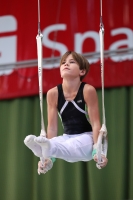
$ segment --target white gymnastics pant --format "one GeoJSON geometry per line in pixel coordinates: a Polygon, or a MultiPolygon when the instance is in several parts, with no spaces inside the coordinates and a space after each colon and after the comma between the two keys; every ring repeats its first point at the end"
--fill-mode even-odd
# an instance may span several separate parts
{"type": "Polygon", "coordinates": [[[92,156],[93,142],[92,132],[86,132],[81,134],[71,135],[63,134],[62,136],[58,136],[51,139],[49,139],[50,143],[50,148],[48,152],[47,152],[48,157],[53,157],[62,159],[68,162],[88,161],[92,160],[92,156]]]}

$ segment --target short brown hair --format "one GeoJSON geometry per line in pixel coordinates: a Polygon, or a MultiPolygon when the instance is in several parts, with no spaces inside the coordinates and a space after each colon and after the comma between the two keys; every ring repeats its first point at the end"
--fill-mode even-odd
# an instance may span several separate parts
{"type": "Polygon", "coordinates": [[[74,59],[79,65],[80,70],[85,70],[86,72],[84,75],[80,77],[81,82],[82,81],[84,77],[85,77],[89,70],[90,66],[90,65],[88,61],[85,57],[80,54],[73,51],[67,51],[61,58],[60,63],[60,67],[64,61],[64,59],[65,61],[67,57],[71,54],[74,59]]]}

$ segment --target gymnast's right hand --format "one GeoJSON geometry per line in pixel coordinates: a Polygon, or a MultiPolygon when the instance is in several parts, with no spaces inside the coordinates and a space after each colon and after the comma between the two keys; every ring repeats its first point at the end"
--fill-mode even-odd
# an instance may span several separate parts
{"type": "Polygon", "coordinates": [[[38,170],[37,170],[39,175],[42,173],[43,174],[47,173],[53,166],[53,163],[51,159],[49,158],[45,159],[44,163],[41,162],[43,161],[39,161],[38,164],[38,170]]]}

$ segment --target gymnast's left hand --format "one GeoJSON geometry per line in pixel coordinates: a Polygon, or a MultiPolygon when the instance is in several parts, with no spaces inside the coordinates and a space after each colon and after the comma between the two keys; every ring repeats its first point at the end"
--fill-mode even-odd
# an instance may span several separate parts
{"type": "Polygon", "coordinates": [[[45,159],[45,160],[42,164],[42,161],[39,161],[38,164],[38,173],[40,176],[41,173],[44,174],[48,172],[53,166],[53,163],[51,159],[49,158],[45,159]]]}
{"type": "MultiPolygon", "coordinates": [[[[108,159],[103,155],[102,154],[102,159],[101,163],[97,163],[97,167],[98,165],[100,170],[101,169],[105,167],[106,167],[107,163],[108,163],[108,159]]],[[[95,162],[98,162],[97,157],[97,155],[95,155],[93,159],[94,159],[95,162]]]]}

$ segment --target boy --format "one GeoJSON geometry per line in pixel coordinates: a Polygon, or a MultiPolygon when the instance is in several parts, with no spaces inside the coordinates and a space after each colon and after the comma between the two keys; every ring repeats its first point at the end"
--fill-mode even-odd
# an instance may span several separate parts
{"type": "MultiPolygon", "coordinates": [[[[33,135],[30,135],[25,138],[24,142],[28,148],[30,148],[36,156],[45,158],[44,164],[39,161],[38,166],[38,173],[46,173],[53,165],[51,160],[53,157],[62,159],[70,162],[87,161],[91,161],[92,157],[93,144],[96,144],[101,126],[100,121],[98,104],[98,100],[95,88],[92,86],[81,81],[85,77],[89,70],[89,64],[87,60],[81,55],[77,53],[72,51],[67,51],[62,57],[60,63],[60,73],[63,80],[62,84],[49,90],[47,94],[48,120],[47,134],[47,138],[41,136],[37,137],[33,135]],[[64,134],[61,136],[57,136],[57,126],[58,112],[61,119],[64,129],[64,134]]],[[[102,155],[103,161],[100,166],[101,168],[106,166],[108,160],[102,155]]],[[[94,154],[94,159],[97,163],[97,158],[94,154]]]]}

